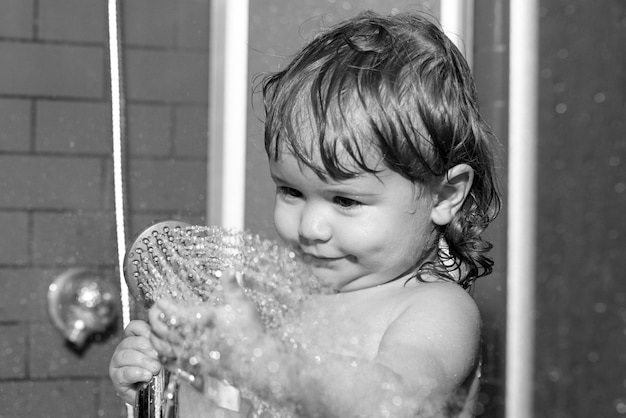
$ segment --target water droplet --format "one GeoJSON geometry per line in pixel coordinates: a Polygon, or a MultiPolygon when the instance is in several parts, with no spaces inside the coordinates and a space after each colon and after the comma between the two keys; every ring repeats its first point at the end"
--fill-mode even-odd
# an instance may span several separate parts
{"type": "Polygon", "coordinates": [[[566,59],[569,55],[569,51],[566,49],[560,49],[557,53],[557,57],[561,59],[566,59]]]}
{"type": "Polygon", "coordinates": [[[609,165],[613,167],[616,167],[620,165],[621,161],[619,156],[611,156],[609,159],[609,165]]]}
{"type": "Polygon", "coordinates": [[[274,374],[278,372],[280,370],[280,366],[278,362],[274,361],[273,361],[269,363],[267,367],[269,372],[274,374]]]}

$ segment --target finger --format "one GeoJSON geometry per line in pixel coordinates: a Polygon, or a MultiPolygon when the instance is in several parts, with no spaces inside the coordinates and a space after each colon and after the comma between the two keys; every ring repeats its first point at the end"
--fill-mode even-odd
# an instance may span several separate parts
{"type": "Polygon", "coordinates": [[[132,320],[127,326],[124,331],[124,335],[127,337],[134,336],[138,336],[149,337],[151,330],[150,325],[144,321],[140,320],[132,320]]]}
{"type": "Polygon", "coordinates": [[[149,376],[147,375],[156,375],[162,368],[161,363],[138,352],[130,350],[124,350],[115,355],[111,362],[111,369],[116,370],[121,370],[128,369],[135,370],[145,376],[137,381],[145,381],[149,376]]]}
{"type": "Polygon", "coordinates": [[[244,281],[244,277],[242,273],[231,269],[226,271],[222,276],[221,283],[224,295],[225,302],[228,303],[235,302],[246,299],[244,292],[241,286],[244,281]]]}
{"type": "Polygon", "coordinates": [[[154,334],[150,337],[150,342],[154,348],[162,358],[170,359],[178,357],[176,352],[173,345],[166,341],[161,339],[158,335],[154,334]]]}
{"type": "Polygon", "coordinates": [[[139,352],[146,356],[155,360],[158,359],[158,354],[151,344],[149,337],[140,336],[138,337],[128,337],[123,340],[116,348],[116,352],[120,352],[124,350],[131,350],[139,352]]]}
{"type": "Polygon", "coordinates": [[[150,310],[148,314],[152,333],[151,331],[150,337],[152,342],[153,336],[157,336],[159,339],[166,340],[173,343],[178,343],[181,341],[180,337],[176,331],[180,324],[180,317],[175,314],[169,314],[160,308],[163,306],[159,304],[155,304],[150,310]]]}
{"type": "Polygon", "coordinates": [[[117,393],[126,404],[133,405],[135,402],[137,392],[138,391],[132,388],[116,388],[117,393]]]}
{"type": "Polygon", "coordinates": [[[131,390],[139,384],[146,383],[150,381],[155,376],[147,370],[137,367],[122,367],[111,372],[111,380],[117,387],[123,391],[131,390]]]}

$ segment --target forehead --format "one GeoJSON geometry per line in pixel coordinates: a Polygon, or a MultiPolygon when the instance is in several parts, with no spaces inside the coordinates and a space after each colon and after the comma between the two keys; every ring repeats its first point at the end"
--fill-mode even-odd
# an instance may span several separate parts
{"type": "Polygon", "coordinates": [[[289,153],[307,166],[334,177],[337,174],[355,174],[361,172],[373,172],[380,168],[382,157],[376,132],[372,129],[373,125],[363,108],[358,106],[343,107],[334,102],[329,103],[323,114],[308,101],[302,100],[292,108],[287,120],[285,120],[281,132],[273,136],[275,154],[274,159],[284,153],[289,153]]]}
{"type": "Polygon", "coordinates": [[[269,162],[270,173],[275,180],[298,183],[303,182],[329,186],[346,185],[362,185],[369,184],[372,186],[376,184],[382,185],[386,179],[397,174],[385,167],[380,167],[379,171],[375,173],[360,171],[349,177],[340,179],[333,178],[329,175],[321,176],[314,170],[307,165],[303,163],[291,153],[283,153],[278,159],[269,162]]]}

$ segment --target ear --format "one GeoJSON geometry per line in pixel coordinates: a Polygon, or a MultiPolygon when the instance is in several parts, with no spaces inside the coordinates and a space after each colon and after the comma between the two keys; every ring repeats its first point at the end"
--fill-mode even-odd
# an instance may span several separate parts
{"type": "Polygon", "coordinates": [[[459,164],[448,170],[435,195],[435,203],[431,213],[431,220],[438,225],[446,225],[451,222],[454,216],[461,208],[472,186],[474,175],[474,171],[468,164],[459,164]]]}

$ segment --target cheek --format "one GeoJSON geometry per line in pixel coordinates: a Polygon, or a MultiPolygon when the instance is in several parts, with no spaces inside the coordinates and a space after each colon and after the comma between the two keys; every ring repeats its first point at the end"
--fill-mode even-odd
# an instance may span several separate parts
{"type": "Polygon", "coordinates": [[[294,233],[297,237],[297,226],[294,221],[293,211],[290,211],[288,206],[276,201],[274,209],[274,224],[276,231],[281,239],[288,242],[294,240],[294,233]]]}
{"type": "Polygon", "coordinates": [[[335,237],[341,237],[341,243],[344,247],[349,248],[354,255],[364,257],[364,256],[371,257],[374,255],[382,253],[390,244],[393,245],[393,241],[390,237],[385,225],[379,222],[358,222],[356,223],[344,222],[335,227],[335,237]],[[340,229],[341,233],[338,232],[340,229]]]}

